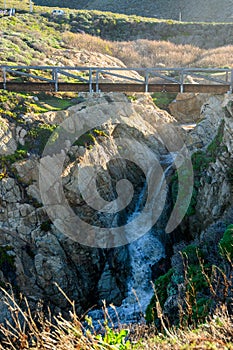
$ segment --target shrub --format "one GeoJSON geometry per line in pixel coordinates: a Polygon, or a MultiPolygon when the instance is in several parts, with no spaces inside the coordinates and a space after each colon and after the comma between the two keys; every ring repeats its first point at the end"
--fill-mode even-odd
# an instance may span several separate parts
{"type": "Polygon", "coordinates": [[[229,259],[232,260],[233,258],[233,225],[229,225],[224,233],[223,238],[220,240],[219,245],[220,254],[224,257],[229,259]]]}
{"type": "Polygon", "coordinates": [[[158,321],[157,308],[156,309],[157,297],[162,308],[163,307],[165,302],[168,297],[167,288],[171,280],[171,277],[173,273],[173,269],[170,269],[167,273],[161,276],[155,281],[154,285],[154,289],[157,296],[155,294],[152,298],[146,310],[146,321],[149,323],[157,321],[155,320],[157,319],[158,321]]]}
{"type": "MultiPolygon", "coordinates": [[[[225,306],[230,308],[231,300],[231,293],[232,283],[231,278],[232,270],[230,266],[222,265],[222,260],[220,256],[215,258],[216,265],[211,263],[213,256],[205,255],[198,244],[190,244],[181,251],[183,262],[183,272],[179,272],[176,268],[169,270],[168,273],[158,278],[155,282],[155,294],[152,298],[150,303],[147,308],[146,313],[146,319],[148,323],[153,323],[158,327],[164,328],[166,320],[164,322],[164,312],[168,313],[171,312],[169,302],[165,309],[164,307],[166,300],[173,295],[179,306],[171,304],[172,308],[177,308],[176,315],[169,314],[169,321],[176,325],[183,327],[193,324],[198,324],[205,321],[206,317],[219,307],[225,306]]],[[[233,225],[229,225],[222,238],[219,244],[219,253],[231,261],[233,254],[233,225]]]]}
{"type": "Polygon", "coordinates": [[[176,98],[176,94],[172,93],[166,93],[164,92],[160,93],[161,92],[152,94],[152,97],[154,102],[159,108],[164,109],[169,111],[168,105],[176,98]]]}
{"type": "Polygon", "coordinates": [[[29,152],[35,152],[35,151],[40,155],[42,154],[45,147],[50,137],[53,133],[57,126],[44,123],[39,123],[38,125],[31,128],[26,136],[25,147],[29,152]]]}
{"type": "Polygon", "coordinates": [[[40,229],[45,232],[46,232],[50,231],[52,222],[50,221],[52,220],[46,220],[48,221],[43,221],[40,226],[40,229]]]}

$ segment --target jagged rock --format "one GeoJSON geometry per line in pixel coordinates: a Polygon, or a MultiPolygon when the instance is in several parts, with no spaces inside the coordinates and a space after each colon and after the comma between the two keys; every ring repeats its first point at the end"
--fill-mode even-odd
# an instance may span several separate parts
{"type": "MultiPolygon", "coordinates": [[[[74,212],[79,214],[83,218],[91,218],[95,224],[100,219],[102,224],[124,219],[125,214],[120,217],[116,215],[106,216],[94,215],[90,208],[84,206],[84,200],[78,190],[78,176],[81,169],[91,165],[98,165],[99,173],[97,179],[99,192],[105,201],[105,205],[114,200],[115,183],[120,179],[127,177],[134,186],[138,196],[145,178],[142,172],[138,172],[136,165],[128,165],[127,161],[123,159],[128,150],[115,140],[126,140],[125,146],[130,146],[130,142],[137,142],[131,152],[136,164],[146,158],[145,153],[140,150],[140,144],[149,152],[153,153],[156,159],[167,152],[166,148],[162,142],[162,129],[171,140],[173,136],[172,124],[176,121],[169,114],[156,108],[149,96],[137,95],[134,104],[123,94],[94,94],[91,98],[85,97],[82,102],[64,111],[58,112],[51,112],[35,116],[35,120],[51,124],[59,124],[67,120],[66,130],[73,131],[87,127],[92,119],[98,123],[89,129],[96,129],[91,147],[87,145],[71,145],[71,141],[65,137],[60,151],[54,150],[55,155],[43,157],[43,160],[33,154],[28,154],[26,159],[15,162],[12,167],[17,175],[15,179],[9,175],[0,181],[1,205],[0,218],[1,226],[7,233],[1,237],[1,243],[8,244],[14,248],[17,264],[16,269],[17,283],[21,291],[30,297],[33,302],[43,298],[54,307],[65,309],[68,304],[54,284],[55,281],[76,303],[78,312],[82,313],[95,304],[100,305],[102,299],[119,305],[126,296],[129,288],[127,282],[130,274],[135,274],[135,280],[144,279],[145,275],[142,268],[139,274],[131,269],[128,246],[104,250],[96,247],[91,248],[81,245],[79,241],[72,240],[65,232],[60,232],[50,220],[42,203],[41,189],[39,185],[39,165],[43,165],[43,173],[46,174],[43,185],[49,190],[51,184],[56,184],[56,174],[59,170],[60,161],[64,161],[61,173],[65,198],[74,212]],[[111,163],[111,159],[121,156],[121,160],[111,163]],[[98,121],[105,120],[103,124],[98,121]]],[[[164,253],[161,242],[152,236],[151,240],[156,242],[154,249],[153,263],[157,261],[164,253]]],[[[143,241],[143,245],[140,249],[142,258],[149,267],[148,255],[152,248],[143,241]]],[[[12,129],[17,136],[18,141],[26,140],[28,136],[23,129],[12,129]]],[[[142,288],[149,289],[151,272],[149,271],[141,284],[142,288]]],[[[76,226],[76,231],[80,230],[80,235],[89,235],[76,226]]],[[[128,210],[132,210],[138,197],[134,197],[133,205],[128,210]]],[[[88,190],[88,183],[83,188],[84,194],[88,190]]],[[[30,121],[33,125],[34,116],[30,114],[30,121]]],[[[135,300],[134,296],[129,295],[128,300],[135,300]]],[[[43,194],[49,197],[49,192],[43,194]]]]}
{"type": "MultiPolygon", "coordinates": [[[[16,259],[16,279],[21,291],[30,297],[35,302],[43,297],[52,307],[66,310],[67,302],[55,286],[54,281],[68,294],[69,298],[76,301],[77,309],[80,314],[95,304],[99,306],[103,298],[109,303],[113,302],[120,305],[124,299],[126,304],[121,310],[122,316],[128,310],[138,317],[134,310],[137,302],[130,289],[136,286],[143,299],[143,309],[147,306],[150,296],[150,280],[153,274],[153,268],[165,254],[164,247],[160,240],[164,231],[161,221],[156,237],[153,232],[128,246],[102,249],[102,236],[98,237],[100,244],[95,246],[91,234],[95,234],[97,230],[90,231],[90,235],[77,224],[74,231],[83,238],[88,237],[93,247],[84,246],[78,239],[74,240],[66,232],[66,222],[62,220],[64,231],[59,231],[55,221],[51,222],[43,205],[44,198],[50,198],[50,191],[52,184],[57,185],[56,178],[57,172],[61,171],[63,193],[60,198],[61,202],[66,201],[74,214],[92,223],[101,225],[123,223],[134,210],[145,181],[145,175],[136,165],[147,160],[151,166],[150,151],[156,159],[167,155],[166,145],[177,151],[186,143],[194,153],[197,142],[203,145],[205,150],[218,131],[222,119],[225,123],[222,137],[224,149],[210,165],[200,180],[196,220],[206,226],[219,218],[226,207],[232,205],[232,186],[227,175],[231,165],[233,146],[232,123],[233,115],[230,96],[223,106],[220,97],[212,97],[202,110],[203,119],[185,139],[185,133],[174,126],[175,118],[155,107],[149,95],[136,95],[136,99],[132,104],[124,94],[101,94],[86,98],[80,103],[62,112],[49,112],[36,117],[38,121],[54,124],[58,124],[68,121],[64,129],[73,132],[96,130],[89,144],[72,143],[65,135],[61,149],[53,149],[55,154],[45,156],[39,160],[37,156],[30,155],[25,159],[13,164],[15,179],[11,173],[0,181],[0,221],[2,229],[8,229],[0,238],[0,243],[12,246],[16,259]],[[103,200],[101,210],[109,209],[109,203],[117,198],[117,181],[127,178],[133,186],[136,193],[127,211],[118,215],[109,215],[98,214],[85,204],[85,196],[91,184],[83,176],[81,192],[79,181],[80,172],[87,167],[99,170],[96,179],[98,193],[103,200]],[[40,164],[44,166],[43,171],[45,176],[43,184],[46,190],[43,194],[39,183],[38,169],[40,164]],[[128,163],[125,158],[128,148],[131,144],[135,145],[131,153],[135,163],[128,163]],[[91,121],[98,122],[88,129],[91,121]],[[211,179],[210,183],[205,182],[207,177],[211,179]]],[[[137,229],[133,228],[123,233],[137,239],[137,229]]],[[[171,299],[166,305],[167,309],[175,305],[171,299]]],[[[115,237],[111,237],[111,243],[116,244],[115,237]]],[[[118,201],[118,206],[125,202],[118,201]]],[[[141,226],[147,225],[146,220],[141,226]]]]}
{"type": "Polygon", "coordinates": [[[21,198],[19,187],[16,185],[16,181],[12,178],[3,178],[0,182],[0,186],[1,200],[5,202],[10,204],[19,202],[21,198]]]}
{"type": "Polygon", "coordinates": [[[26,144],[25,143],[24,138],[27,134],[27,131],[21,127],[19,126],[17,127],[16,128],[16,142],[17,142],[22,145],[26,144]]]}
{"type": "Polygon", "coordinates": [[[201,108],[205,103],[209,100],[210,96],[209,94],[191,93],[187,93],[183,94],[179,93],[178,94],[176,98],[173,102],[169,104],[169,109],[171,113],[178,121],[186,123],[187,122],[194,122],[194,123],[200,120],[201,108]]]}
{"type": "Polygon", "coordinates": [[[98,283],[98,287],[99,299],[101,300],[105,300],[107,304],[111,303],[114,299],[114,304],[116,305],[120,305],[123,298],[122,297],[122,293],[117,285],[116,278],[110,269],[108,263],[107,263],[101,276],[98,283]]]}
{"type": "Polygon", "coordinates": [[[232,206],[232,182],[230,174],[232,167],[232,161],[233,145],[232,141],[233,137],[233,115],[231,107],[232,103],[232,97],[227,95],[225,99],[218,97],[212,97],[205,109],[205,119],[200,124],[204,131],[201,136],[200,131],[200,126],[196,127],[190,135],[195,135],[195,131],[197,131],[197,137],[202,140],[202,142],[205,150],[220,130],[220,125],[222,125],[221,135],[219,135],[219,141],[212,141],[216,143],[211,147],[214,147],[216,159],[212,160],[204,171],[200,180],[200,185],[198,193],[196,209],[196,219],[202,223],[202,229],[213,223],[223,215],[226,209],[232,206]]]}
{"type": "Polygon", "coordinates": [[[30,158],[28,159],[16,162],[14,165],[20,178],[20,181],[28,185],[34,182],[38,181],[39,173],[38,171],[39,167],[39,159],[34,158],[30,158]]]}
{"type": "Polygon", "coordinates": [[[17,148],[17,145],[12,133],[13,128],[7,120],[0,117],[0,155],[6,155],[13,154],[17,148]]]}
{"type": "Polygon", "coordinates": [[[224,97],[220,95],[218,96],[213,96],[209,98],[207,102],[202,105],[201,110],[201,120],[197,124],[195,128],[189,132],[186,138],[186,142],[188,145],[190,150],[194,151],[197,149],[205,149],[215,137],[217,133],[219,126],[221,122],[225,116],[224,110],[222,105],[224,97]]]}

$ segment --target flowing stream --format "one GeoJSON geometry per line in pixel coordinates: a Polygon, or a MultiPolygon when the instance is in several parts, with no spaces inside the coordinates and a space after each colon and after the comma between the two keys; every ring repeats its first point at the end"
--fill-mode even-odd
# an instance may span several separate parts
{"type": "MultiPolygon", "coordinates": [[[[128,250],[130,258],[130,269],[131,271],[128,277],[127,284],[127,291],[125,299],[122,302],[121,306],[115,307],[107,307],[107,312],[113,324],[117,326],[120,320],[120,324],[126,324],[138,322],[144,322],[144,317],[146,309],[153,295],[153,288],[151,283],[152,277],[152,271],[151,267],[158,262],[161,258],[165,258],[165,248],[158,238],[158,233],[156,224],[152,229],[140,238],[128,245],[128,250]]],[[[146,190],[146,186],[144,186],[140,195],[134,212],[129,216],[128,221],[133,221],[140,213],[140,209],[146,190]]],[[[97,320],[103,320],[103,313],[100,309],[92,311],[88,314],[92,317],[94,326],[97,325],[97,320]]],[[[164,172],[164,176],[161,182],[165,180],[166,175],[172,166],[173,161],[173,157],[168,157],[163,160],[166,166],[166,170],[164,172]]],[[[131,230],[135,230],[138,228],[131,226],[131,230]]],[[[133,232],[128,232],[129,236],[133,232]]]]}

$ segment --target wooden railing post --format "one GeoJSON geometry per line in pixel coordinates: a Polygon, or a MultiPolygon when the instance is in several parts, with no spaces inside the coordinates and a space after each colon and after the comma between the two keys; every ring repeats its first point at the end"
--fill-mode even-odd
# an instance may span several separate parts
{"type": "Polygon", "coordinates": [[[180,93],[183,93],[184,91],[184,73],[183,69],[181,69],[180,74],[180,93]]]}
{"type": "Polygon", "coordinates": [[[233,69],[231,69],[231,74],[230,87],[229,93],[231,93],[232,95],[233,91],[233,69]]]}
{"type": "Polygon", "coordinates": [[[145,71],[145,91],[147,94],[149,89],[148,88],[149,77],[149,73],[147,69],[145,71]]]}
{"type": "Polygon", "coordinates": [[[58,92],[58,68],[54,67],[56,68],[53,68],[52,74],[52,78],[54,82],[55,86],[55,92],[58,92]]]}
{"type": "Polygon", "coordinates": [[[7,83],[6,78],[6,68],[4,67],[2,68],[3,76],[3,87],[5,91],[6,89],[6,81],[7,83]]]}
{"type": "Polygon", "coordinates": [[[98,94],[99,90],[99,71],[97,68],[96,73],[96,91],[98,94]]]}
{"type": "Polygon", "coordinates": [[[93,92],[92,83],[92,70],[90,67],[89,72],[89,93],[92,93],[93,92]]]}

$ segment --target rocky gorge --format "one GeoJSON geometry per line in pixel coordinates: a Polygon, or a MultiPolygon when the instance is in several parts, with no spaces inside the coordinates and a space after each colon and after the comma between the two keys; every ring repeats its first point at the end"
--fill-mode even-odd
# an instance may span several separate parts
{"type": "MultiPolygon", "coordinates": [[[[0,277],[2,286],[7,287],[10,282],[16,294],[23,293],[35,309],[40,300],[55,313],[66,312],[68,302],[58,289],[57,284],[76,305],[78,314],[82,316],[90,307],[98,308],[91,316],[98,319],[102,301],[115,305],[123,322],[137,322],[144,314],[153,294],[151,282],[166,273],[170,267],[180,268],[179,251],[193,242],[207,246],[211,242],[217,245],[228,225],[232,223],[232,195],[233,101],[232,96],[211,96],[201,104],[199,95],[195,107],[197,124],[192,131],[185,131],[174,117],[156,107],[149,95],[137,95],[128,97],[122,94],[102,94],[95,96],[82,96],[77,104],[63,111],[40,114],[21,114],[17,120],[8,115],[0,117],[1,154],[0,207],[0,277]],[[166,227],[177,200],[177,191],[174,176],[175,169],[182,166],[182,157],[187,151],[193,161],[194,183],[191,203],[180,218],[185,220],[170,233],[166,233],[166,227]],[[140,216],[147,204],[147,197],[151,195],[150,203],[155,220],[147,216],[141,221],[140,216]],[[59,222],[57,213],[62,214],[64,201],[72,214],[59,222]],[[62,186],[63,190],[54,198],[59,202],[53,203],[52,186],[62,186]],[[82,225],[72,221],[77,216],[92,228],[85,232],[82,225]],[[100,206],[95,201],[91,202],[93,195],[101,197],[100,206]],[[122,180],[130,183],[131,187],[124,182],[123,191],[119,185],[122,180]],[[157,173],[151,174],[152,163],[157,173]],[[92,180],[93,168],[97,175],[92,180]],[[120,231],[110,231],[120,226],[120,231]],[[72,137],[67,139],[67,130],[72,137]],[[55,203],[58,211],[53,212],[55,203]],[[87,201],[98,208],[92,208],[87,201]],[[108,231],[100,231],[103,226],[108,231]],[[135,218],[137,224],[131,225],[135,218]],[[196,105],[201,105],[200,112],[196,105]],[[73,135],[72,130],[79,133],[73,135]],[[62,171],[57,175],[57,169],[62,171]]],[[[178,289],[171,288],[164,303],[167,313],[172,312],[177,299],[178,289]]],[[[1,305],[1,323],[8,314],[2,296],[1,305]]],[[[183,203],[179,203],[182,212],[183,203]]],[[[172,275],[177,277],[177,271],[172,275]]]]}

